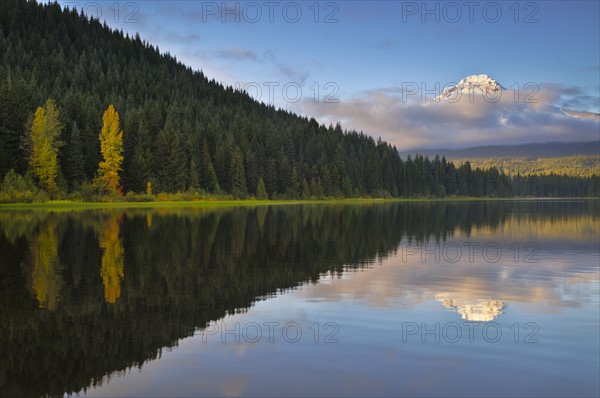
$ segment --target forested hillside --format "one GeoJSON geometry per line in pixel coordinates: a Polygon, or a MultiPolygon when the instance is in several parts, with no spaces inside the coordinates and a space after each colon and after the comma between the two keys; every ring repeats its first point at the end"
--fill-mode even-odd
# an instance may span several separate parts
{"type": "MultiPolygon", "coordinates": [[[[341,126],[322,126],[314,120],[257,102],[245,93],[211,80],[200,71],[193,70],[139,37],[129,37],[73,10],[63,10],[57,3],[45,4],[22,0],[0,1],[0,176],[4,192],[41,190],[48,191],[51,197],[62,197],[79,192],[103,191],[98,185],[101,162],[105,162],[99,139],[105,113],[111,106],[122,131],[122,160],[113,165],[119,173],[114,179],[120,195],[130,192],[196,192],[237,197],[302,198],[376,196],[419,196],[430,195],[509,196],[513,194],[513,182],[496,170],[471,170],[470,166],[458,168],[443,159],[430,160],[420,157],[403,161],[394,146],[359,132],[343,130],[341,126]],[[38,126],[48,115],[58,118],[50,133],[38,126]],[[36,133],[53,138],[36,144],[36,133]],[[47,149],[48,156],[36,155],[36,146],[47,149]]],[[[560,195],[588,195],[592,193],[592,178],[570,180],[560,185],[560,195]]]]}
{"type": "Polygon", "coordinates": [[[593,155],[580,155],[560,157],[540,157],[532,159],[525,157],[472,158],[452,160],[456,164],[461,164],[468,159],[473,167],[487,169],[494,167],[511,176],[515,176],[519,174],[522,176],[536,175],[551,175],[549,174],[585,177],[590,177],[596,175],[600,175],[600,154],[593,155]]]}

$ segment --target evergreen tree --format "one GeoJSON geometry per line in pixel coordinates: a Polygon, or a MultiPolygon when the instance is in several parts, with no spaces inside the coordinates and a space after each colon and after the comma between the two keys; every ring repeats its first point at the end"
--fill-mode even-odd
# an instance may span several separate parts
{"type": "Polygon", "coordinates": [[[157,175],[157,190],[161,192],[176,192],[185,190],[186,172],[186,164],[183,150],[180,139],[180,134],[176,131],[170,131],[163,129],[158,135],[156,142],[155,156],[156,162],[155,167],[157,175]]]}
{"type": "Polygon", "coordinates": [[[189,187],[193,189],[198,189],[200,186],[200,179],[195,159],[193,157],[190,161],[189,172],[189,187]]]}
{"type": "Polygon", "coordinates": [[[342,192],[344,196],[344,197],[349,198],[353,196],[352,187],[350,179],[346,176],[344,176],[342,180],[342,192]]]}
{"type": "Polygon", "coordinates": [[[151,143],[152,139],[145,114],[141,109],[132,110],[127,111],[125,124],[127,133],[123,138],[124,150],[124,154],[122,180],[124,186],[127,191],[141,192],[145,191],[147,183],[151,177],[152,173],[152,156],[151,143]]]}
{"type": "Polygon", "coordinates": [[[268,199],[268,195],[266,191],[265,185],[263,180],[260,176],[258,183],[256,191],[256,198],[260,200],[264,200],[268,199]]]}
{"type": "Polygon", "coordinates": [[[293,199],[297,199],[300,195],[300,183],[297,170],[295,166],[293,166],[291,172],[290,179],[287,190],[287,194],[288,198],[293,199]]]}
{"type": "Polygon", "coordinates": [[[241,150],[237,146],[234,150],[231,165],[231,192],[235,197],[239,198],[243,198],[247,195],[247,191],[243,158],[241,150]]]}
{"type": "Polygon", "coordinates": [[[23,155],[20,144],[25,134],[25,127],[28,115],[29,102],[24,94],[25,89],[22,84],[13,81],[9,82],[4,82],[0,81],[0,178],[1,180],[10,169],[20,173],[24,173],[27,166],[27,159],[23,155]]]}
{"type": "Polygon", "coordinates": [[[152,155],[150,149],[145,147],[144,144],[134,147],[132,159],[130,161],[128,170],[127,168],[127,189],[132,191],[139,192],[143,191],[145,188],[147,183],[151,176],[152,155]]]}
{"type": "Polygon", "coordinates": [[[311,194],[309,186],[306,180],[307,179],[303,179],[302,184],[302,199],[305,200],[309,200],[311,196],[311,194]]]}
{"type": "Polygon", "coordinates": [[[202,187],[207,191],[212,193],[216,193],[220,190],[218,181],[215,170],[212,163],[207,142],[205,138],[201,150],[201,158],[200,179],[200,183],[202,187]]]}
{"type": "Polygon", "coordinates": [[[66,149],[65,162],[65,177],[69,182],[70,187],[73,188],[77,186],[85,180],[85,172],[84,165],[85,165],[83,153],[83,147],[81,139],[81,134],[76,122],[73,122],[69,141],[66,149]]]}

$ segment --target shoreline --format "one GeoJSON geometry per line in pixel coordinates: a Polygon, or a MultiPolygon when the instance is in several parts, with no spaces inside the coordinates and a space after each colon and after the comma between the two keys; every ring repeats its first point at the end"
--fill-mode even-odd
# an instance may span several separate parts
{"type": "Polygon", "coordinates": [[[36,210],[71,209],[75,210],[100,209],[124,209],[147,208],[191,208],[214,207],[248,207],[265,206],[333,204],[364,204],[387,203],[432,202],[455,202],[478,201],[533,201],[600,200],[599,197],[519,197],[506,197],[502,198],[484,197],[456,197],[452,198],[360,198],[338,199],[292,200],[268,200],[240,199],[176,201],[120,202],[87,202],[60,200],[37,203],[0,203],[0,210],[36,210]]]}

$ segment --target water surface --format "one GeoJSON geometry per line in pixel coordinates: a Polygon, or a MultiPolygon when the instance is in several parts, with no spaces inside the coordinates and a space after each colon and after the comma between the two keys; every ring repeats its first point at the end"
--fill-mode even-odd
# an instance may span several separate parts
{"type": "Polygon", "coordinates": [[[94,396],[498,396],[599,396],[600,340],[600,201],[478,201],[474,202],[396,203],[348,205],[305,205],[260,207],[59,211],[0,211],[0,391],[10,397],[74,394],[94,396]]]}

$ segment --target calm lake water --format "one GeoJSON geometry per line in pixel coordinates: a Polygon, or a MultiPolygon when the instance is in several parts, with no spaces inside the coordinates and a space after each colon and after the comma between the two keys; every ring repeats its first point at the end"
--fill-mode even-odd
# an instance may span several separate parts
{"type": "Polygon", "coordinates": [[[92,396],[598,396],[600,392],[600,201],[564,201],[501,201],[270,206],[262,207],[61,211],[0,211],[0,396],[32,396],[74,394],[92,396]]]}

